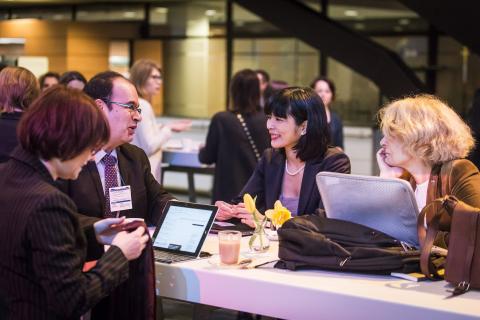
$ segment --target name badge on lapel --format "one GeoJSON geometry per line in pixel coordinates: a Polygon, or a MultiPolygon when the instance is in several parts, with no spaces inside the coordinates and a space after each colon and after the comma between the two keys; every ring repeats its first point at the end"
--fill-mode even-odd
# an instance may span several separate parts
{"type": "Polygon", "coordinates": [[[113,212],[132,209],[134,207],[132,206],[131,187],[128,185],[124,186],[116,187],[109,188],[110,202],[110,211],[113,212]]]}

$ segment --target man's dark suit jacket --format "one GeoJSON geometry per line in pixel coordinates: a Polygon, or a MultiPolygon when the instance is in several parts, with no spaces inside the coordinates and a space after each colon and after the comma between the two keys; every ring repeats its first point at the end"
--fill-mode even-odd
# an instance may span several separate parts
{"type": "Polygon", "coordinates": [[[74,203],[54,186],[54,182],[50,174],[37,157],[18,147],[12,154],[12,159],[0,166],[0,185],[2,189],[0,197],[0,295],[6,302],[9,314],[8,319],[71,319],[78,318],[128,277],[128,261],[118,247],[111,247],[98,262],[94,269],[86,273],[81,272],[86,254],[86,242],[84,231],[94,233],[90,219],[77,214],[77,209],[74,203]]]}
{"type": "MultiPolygon", "coordinates": [[[[118,165],[122,179],[123,184],[131,186],[133,209],[120,212],[120,216],[125,216],[129,218],[143,218],[148,225],[156,225],[167,202],[174,198],[161,187],[152,175],[148,158],[142,149],[130,144],[125,144],[117,148],[118,165]]],[[[130,262],[130,275],[128,281],[117,288],[111,296],[103,300],[92,312],[92,319],[150,319],[154,314],[154,304],[155,295],[154,288],[153,270],[148,271],[145,267],[149,267],[152,258],[151,253],[151,248],[147,247],[144,253],[148,256],[130,262]]],[[[95,162],[91,161],[84,167],[77,180],[65,182],[61,187],[73,200],[78,207],[78,211],[82,214],[93,217],[102,218],[105,210],[105,197],[99,174],[95,162]]],[[[93,239],[88,239],[89,251],[89,259],[94,260],[99,258],[104,252],[104,248],[93,239]]]]}
{"type": "MultiPolygon", "coordinates": [[[[253,174],[237,198],[232,201],[235,203],[243,202],[242,198],[245,193],[249,193],[253,197],[257,196],[256,204],[259,211],[263,212],[268,209],[272,209],[276,200],[280,197],[285,169],[285,156],[281,151],[272,149],[267,149],[258,164],[253,174]]],[[[325,154],[316,158],[306,161],[300,192],[298,208],[298,215],[309,214],[313,214],[319,208],[323,209],[323,205],[320,196],[316,183],[316,174],[322,171],[345,173],[350,173],[350,160],[344,153],[335,148],[328,148],[325,154]]]]}

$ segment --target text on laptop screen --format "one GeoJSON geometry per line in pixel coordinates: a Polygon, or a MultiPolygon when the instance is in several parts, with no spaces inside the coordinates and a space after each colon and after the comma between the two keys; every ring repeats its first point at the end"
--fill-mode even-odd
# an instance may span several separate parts
{"type": "Polygon", "coordinates": [[[194,253],[195,252],[207,226],[213,211],[203,209],[182,207],[172,205],[169,209],[154,241],[153,247],[169,249],[194,253]]]}

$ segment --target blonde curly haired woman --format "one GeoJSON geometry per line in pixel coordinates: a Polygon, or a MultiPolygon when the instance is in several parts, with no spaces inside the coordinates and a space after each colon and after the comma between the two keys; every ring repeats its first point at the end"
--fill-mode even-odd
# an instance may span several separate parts
{"type": "Polygon", "coordinates": [[[475,207],[480,207],[480,175],[476,166],[465,158],[474,146],[474,141],[470,129],[455,112],[445,103],[435,96],[429,95],[416,95],[391,102],[379,111],[380,126],[384,136],[380,143],[381,147],[377,154],[377,160],[380,170],[380,176],[402,178],[410,181],[414,190],[417,203],[420,210],[436,198],[449,194],[475,207]],[[450,174],[449,183],[446,190],[447,194],[442,194],[441,187],[434,181],[439,181],[442,173],[450,174]]]}

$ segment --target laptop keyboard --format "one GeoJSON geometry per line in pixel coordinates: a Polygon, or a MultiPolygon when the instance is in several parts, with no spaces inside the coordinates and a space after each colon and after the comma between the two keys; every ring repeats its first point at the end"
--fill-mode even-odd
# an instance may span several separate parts
{"type": "Polygon", "coordinates": [[[154,256],[155,260],[164,263],[171,263],[178,262],[195,259],[195,257],[182,255],[179,254],[162,251],[154,250],[154,256]]]}

